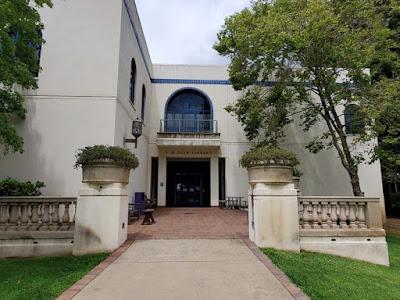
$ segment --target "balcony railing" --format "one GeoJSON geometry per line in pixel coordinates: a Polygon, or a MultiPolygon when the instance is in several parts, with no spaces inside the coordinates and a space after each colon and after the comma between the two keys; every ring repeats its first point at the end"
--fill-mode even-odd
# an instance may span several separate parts
{"type": "Polygon", "coordinates": [[[163,133],[201,133],[218,134],[218,124],[217,120],[213,120],[191,119],[161,119],[160,122],[160,132],[163,133]]]}

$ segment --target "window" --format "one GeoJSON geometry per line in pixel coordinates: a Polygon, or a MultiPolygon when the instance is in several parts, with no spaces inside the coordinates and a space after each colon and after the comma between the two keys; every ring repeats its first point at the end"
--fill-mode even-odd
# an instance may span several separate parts
{"type": "Polygon", "coordinates": [[[358,134],[362,133],[365,129],[365,119],[362,113],[359,108],[359,106],[354,104],[349,104],[351,105],[346,106],[344,113],[345,123],[345,129],[347,134],[358,134]]]}
{"type": "Polygon", "coordinates": [[[145,117],[145,113],[146,97],[146,89],[144,84],[142,87],[142,99],[141,114],[141,118],[143,122],[145,117]]]}
{"type": "Polygon", "coordinates": [[[225,158],[219,158],[219,200],[225,200],[226,196],[226,186],[225,173],[226,165],[225,158]]]}
{"type": "Polygon", "coordinates": [[[135,102],[135,89],[136,83],[137,71],[136,64],[134,58],[132,58],[131,63],[131,68],[130,85],[130,101],[134,106],[135,102]]]}
{"type": "MultiPolygon", "coordinates": [[[[25,62],[30,70],[30,71],[34,77],[38,77],[40,69],[40,64],[42,48],[43,39],[42,32],[41,30],[37,30],[38,43],[36,45],[31,41],[27,40],[29,41],[24,42],[24,37],[20,35],[20,33],[15,31],[11,31],[9,34],[17,49],[16,52],[21,52],[21,50],[17,50],[22,48],[23,49],[27,46],[29,48],[34,50],[34,64],[31,64],[32,60],[30,56],[25,55],[24,59],[26,60],[25,62]]],[[[26,49],[22,51],[22,53],[26,53],[26,49]]]]}
{"type": "Polygon", "coordinates": [[[192,89],[184,89],[174,94],[169,100],[166,107],[165,116],[165,131],[170,132],[212,132],[213,128],[212,106],[209,98],[199,91],[192,89]]]}
{"type": "MultiPolygon", "coordinates": [[[[40,64],[42,48],[42,42],[40,42],[40,44],[36,47],[35,52],[36,69],[33,72],[34,76],[37,77],[38,77],[40,69],[40,64]]],[[[42,32],[40,31],[38,31],[38,35],[42,41],[42,32]]]]}

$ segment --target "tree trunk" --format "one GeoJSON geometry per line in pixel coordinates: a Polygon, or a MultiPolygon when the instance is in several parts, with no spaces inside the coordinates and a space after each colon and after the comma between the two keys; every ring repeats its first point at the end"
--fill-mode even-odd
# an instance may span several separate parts
{"type": "Polygon", "coordinates": [[[348,172],[350,177],[353,193],[353,195],[357,197],[361,197],[365,195],[364,194],[361,189],[360,184],[358,173],[358,168],[354,166],[353,166],[349,168],[348,172]]]}

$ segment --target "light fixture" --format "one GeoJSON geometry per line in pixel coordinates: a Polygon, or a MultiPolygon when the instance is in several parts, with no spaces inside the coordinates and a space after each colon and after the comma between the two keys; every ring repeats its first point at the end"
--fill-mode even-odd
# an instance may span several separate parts
{"type": "Polygon", "coordinates": [[[138,118],[132,122],[132,135],[136,138],[134,139],[130,139],[124,138],[124,145],[127,143],[133,143],[135,144],[135,148],[137,148],[138,138],[142,135],[143,121],[139,118],[138,118]]]}

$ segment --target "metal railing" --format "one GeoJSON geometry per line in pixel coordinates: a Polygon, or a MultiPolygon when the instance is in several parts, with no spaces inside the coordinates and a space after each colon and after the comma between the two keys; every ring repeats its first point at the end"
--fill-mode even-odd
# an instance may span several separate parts
{"type": "Polygon", "coordinates": [[[218,124],[217,120],[189,119],[161,119],[160,122],[160,132],[163,133],[218,133],[218,124]]]}

